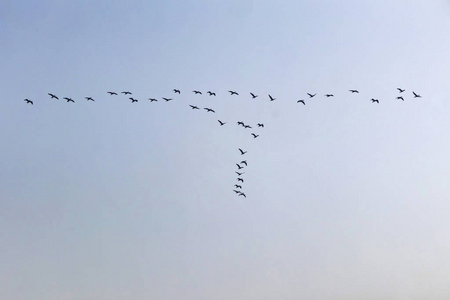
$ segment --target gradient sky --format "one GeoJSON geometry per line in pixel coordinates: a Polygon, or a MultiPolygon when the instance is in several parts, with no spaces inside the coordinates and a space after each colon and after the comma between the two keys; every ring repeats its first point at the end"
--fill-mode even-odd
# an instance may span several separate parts
{"type": "Polygon", "coordinates": [[[20,300],[139,300],[156,299],[160,300],[383,299],[448,299],[450,295],[450,189],[450,112],[448,86],[450,63],[450,1],[439,0],[219,1],[67,1],[63,0],[5,1],[0,1],[0,80],[2,87],[0,118],[0,298],[20,300]],[[237,197],[232,190],[236,180],[236,164],[244,157],[248,160],[243,188],[248,198],[237,197]],[[106,91],[128,91],[140,102],[132,104],[124,95],[109,96],[106,91]],[[214,114],[189,109],[189,104],[216,109],[214,114]],[[75,99],[76,104],[52,99],[46,93],[75,99]],[[397,87],[405,88],[405,102],[399,101],[397,87]],[[254,126],[251,130],[238,127],[237,120],[254,126]],[[207,90],[216,91],[217,97],[205,96],[207,90]],[[227,90],[237,90],[240,96],[229,96],[227,90]],[[161,97],[174,97],[172,102],[162,102],[161,97]],[[195,89],[203,91],[202,97],[191,93],[195,89]],[[159,103],[149,103],[149,97],[159,98],[159,103]],[[34,101],[34,106],[24,103],[25,97],[34,101]],[[92,96],[96,101],[86,103],[85,96],[92,96]],[[380,104],[372,104],[370,98],[379,98],[380,104]],[[412,90],[423,96],[414,100],[412,90]],[[181,95],[174,95],[173,88],[181,89],[181,95]],[[358,89],[360,94],[350,94],[349,89],[358,89]],[[335,98],[324,98],[325,93],[333,93],[335,98]],[[251,131],[260,135],[256,140],[250,136],[251,131]],[[238,147],[249,151],[242,157],[238,147]],[[249,91],[260,95],[252,100],[249,91]],[[307,92],[318,94],[309,100],[307,92]],[[228,123],[220,127],[217,118],[228,123]],[[268,94],[278,98],[271,103],[268,94]],[[305,98],[306,105],[296,103],[305,98]]]}

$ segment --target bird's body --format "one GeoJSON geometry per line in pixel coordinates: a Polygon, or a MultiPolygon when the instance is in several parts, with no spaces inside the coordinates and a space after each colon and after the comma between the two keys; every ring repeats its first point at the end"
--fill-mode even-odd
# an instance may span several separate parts
{"type": "Polygon", "coordinates": [[[59,99],[56,95],[49,93],[47,94],[51,96],[51,99],[56,98],[54,99],[59,99]]]}
{"type": "Polygon", "coordinates": [[[208,112],[216,113],[215,112],[213,109],[209,108],[203,108],[208,112]]]}
{"type": "Polygon", "coordinates": [[[250,94],[252,97],[252,99],[254,99],[258,97],[258,95],[253,94],[255,93],[250,92],[250,94]]]}
{"type": "Polygon", "coordinates": [[[240,95],[235,91],[230,91],[232,90],[228,91],[231,95],[240,95]]]}
{"type": "Polygon", "coordinates": [[[245,151],[240,148],[238,148],[242,156],[243,155],[245,154],[249,151],[245,151]]]}
{"type": "Polygon", "coordinates": [[[113,95],[119,95],[115,92],[109,92],[111,91],[107,92],[108,94],[113,95]]]}
{"type": "Polygon", "coordinates": [[[32,101],[28,99],[24,99],[24,102],[25,100],[27,104],[29,104],[33,105],[33,101],[32,101]]]}

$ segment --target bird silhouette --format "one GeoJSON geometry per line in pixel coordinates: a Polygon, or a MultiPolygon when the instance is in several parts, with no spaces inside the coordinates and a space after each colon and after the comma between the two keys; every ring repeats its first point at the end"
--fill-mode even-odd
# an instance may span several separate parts
{"type": "Polygon", "coordinates": [[[397,90],[401,93],[402,93],[406,90],[405,89],[397,88],[397,90]]]}
{"type": "Polygon", "coordinates": [[[195,90],[194,89],[193,93],[198,94],[202,94],[202,92],[195,90]]]}
{"type": "Polygon", "coordinates": [[[305,105],[305,101],[303,100],[298,100],[297,103],[303,103],[303,105],[305,105]]]}
{"type": "Polygon", "coordinates": [[[239,176],[243,175],[244,174],[246,173],[244,172],[240,172],[242,173],[235,171],[235,173],[239,176]]]}
{"type": "Polygon", "coordinates": [[[163,97],[161,98],[167,102],[173,100],[172,98],[165,98],[163,97]]]}
{"type": "Polygon", "coordinates": [[[199,107],[192,105],[188,105],[193,109],[199,109],[199,107]]]}
{"type": "Polygon", "coordinates": [[[131,97],[129,99],[133,102],[131,103],[138,102],[138,100],[131,97]]]}
{"type": "Polygon", "coordinates": [[[326,97],[334,97],[334,95],[332,94],[325,94],[326,97]]]}
{"type": "Polygon", "coordinates": [[[62,98],[68,101],[66,102],[74,102],[72,103],[76,102],[72,99],[67,97],[62,98]]]}
{"type": "Polygon", "coordinates": [[[219,125],[222,126],[226,124],[226,122],[223,122],[220,120],[217,121],[221,124],[219,125]]]}
{"type": "Polygon", "coordinates": [[[213,109],[209,108],[203,108],[208,112],[216,113],[215,112],[213,109]]]}
{"type": "Polygon", "coordinates": [[[236,164],[238,168],[238,170],[242,169],[243,167],[238,164],[236,164]]]}
{"type": "Polygon", "coordinates": [[[239,194],[240,192],[241,191],[233,190],[236,194],[239,194]]]}
{"type": "Polygon", "coordinates": [[[249,151],[245,151],[240,148],[238,148],[242,156],[243,155],[245,154],[249,151]]]}
{"type": "Polygon", "coordinates": [[[147,100],[150,100],[152,102],[157,102],[158,100],[154,98],[150,98],[147,100]]]}
{"type": "Polygon", "coordinates": [[[260,123],[258,123],[257,126],[260,127],[264,127],[264,124],[260,123]]]}
{"type": "Polygon", "coordinates": [[[401,96],[397,97],[396,98],[396,99],[404,101],[404,98],[401,96]]]}
{"type": "Polygon", "coordinates": [[[254,134],[256,133],[251,133],[251,135],[255,138],[259,137],[259,135],[254,134]]]}
{"type": "Polygon", "coordinates": [[[377,99],[372,98],[372,100],[371,98],[372,103],[379,103],[379,100],[377,99]]]}
{"type": "Polygon", "coordinates": [[[240,185],[235,184],[234,186],[235,188],[239,188],[242,189],[242,186],[240,185]]]}
{"type": "Polygon", "coordinates": [[[414,98],[421,98],[421,95],[418,94],[413,91],[412,93],[414,94],[414,98]]]}
{"type": "Polygon", "coordinates": [[[249,125],[243,125],[244,128],[253,128],[249,125]]]}
{"type": "Polygon", "coordinates": [[[316,96],[316,94],[312,94],[308,93],[306,94],[311,98],[315,96],[316,96]]]}
{"type": "Polygon", "coordinates": [[[124,91],[120,93],[123,93],[121,94],[127,95],[131,95],[132,93],[128,91],[124,91]]]}
{"type": "Polygon", "coordinates": [[[357,90],[348,90],[352,93],[359,93],[359,91],[357,90]]]}
{"type": "Polygon", "coordinates": [[[24,102],[25,100],[27,104],[29,104],[33,105],[33,101],[32,101],[28,99],[24,99],[24,102]]]}
{"type": "Polygon", "coordinates": [[[216,96],[216,93],[214,92],[208,91],[207,94],[208,92],[209,96],[216,96]]]}
{"type": "Polygon", "coordinates": [[[54,99],[59,99],[56,95],[49,93],[47,94],[51,96],[51,99],[56,98],[54,99]]]}
{"type": "Polygon", "coordinates": [[[239,191],[238,196],[242,196],[246,198],[246,197],[245,193],[241,192],[240,193],[239,191]]]}
{"type": "Polygon", "coordinates": [[[244,164],[246,165],[244,166],[248,166],[247,163],[247,162],[248,161],[244,160],[239,163],[244,164]]]}
{"type": "Polygon", "coordinates": [[[240,95],[235,91],[230,91],[232,90],[228,91],[231,95],[240,95]]]}
{"type": "Polygon", "coordinates": [[[255,93],[250,92],[250,94],[252,97],[252,99],[254,99],[258,97],[258,95],[253,94],[255,93]]]}
{"type": "Polygon", "coordinates": [[[86,97],[84,98],[88,101],[96,101],[91,97],[86,97]]]}
{"type": "Polygon", "coordinates": [[[176,89],[173,89],[174,93],[176,93],[180,94],[180,90],[176,89]]]}
{"type": "Polygon", "coordinates": [[[107,92],[108,94],[113,95],[119,95],[115,92],[107,92]]]}
{"type": "Polygon", "coordinates": [[[241,178],[237,178],[237,181],[243,182],[245,181],[241,178]]]}
{"type": "Polygon", "coordinates": [[[242,121],[238,121],[237,124],[240,125],[244,126],[244,123],[242,121]]]}
{"type": "Polygon", "coordinates": [[[269,95],[270,101],[272,101],[276,100],[276,98],[273,98],[269,93],[268,97],[269,95]]]}

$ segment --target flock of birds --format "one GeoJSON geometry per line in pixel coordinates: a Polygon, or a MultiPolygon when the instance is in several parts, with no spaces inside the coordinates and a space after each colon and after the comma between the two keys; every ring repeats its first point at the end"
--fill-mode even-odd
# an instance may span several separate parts
{"type": "MultiPolygon", "coordinates": [[[[237,175],[237,182],[234,186],[233,191],[238,196],[247,197],[243,190],[243,186],[244,180],[243,175],[246,173],[242,170],[249,165],[247,161],[248,160],[244,159],[237,163],[236,162],[237,169],[235,172],[237,175]]],[[[136,103],[140,101],[132,96],[132,92],[126,91],[122,91],[120,94],[127,96],[131,103],[136,103]]],[[[405,101],[404,92],[407,90],[400,88],[396,88],[399,94],[394,98],[397,100],[405,101]]],[[[246,124],[242,121],[238,121],[236,125],[241,126],[245,129],[249,129],[254,128],[250,125],[246,124]]],[[[209,113],[216,113],[215,109],[208,107],[203,107],[203,110],[209,113]]],[[[63,97],[62,99],[69,103],[75,103],[75,100],[69,97],[63,97]]],[[[201,110],[202,108],[189,103],[189,107],[193,110],[201,110]]],[[[232,96],[239,96],[238,92],[229,89],[228,93],[232,96]]],[[[61,98],[52,93],[48,93],[51,99],[61,100],[59,99],[61,98]]],[[[309,99],[316,97],[318,93],[306,93],[309,99]]],[[[248,153],[241,148],[237,148],[241,156],[245,155],[248,153]]],[[[421,98],[422,96],[412,90],[413,98],[421,98]]],[[[347,90],[352,94],[359,94],[359,90],[353,89],[347,90]]],[[[106,92],[111,96],[118,96],[119,93],[111,91],[106,92]]],[[[210,96],[215,97],[217,93],[210,91],[205,92],[210,96]]],[[[260,96],[250,91],[251,98],[255,99],[260,96]]],[[[173,98],[162,97],[163,101],[168,102],[174,100],[173,98]]],[[[23,100],[28,104],[34,105],[33,100],[27,99],[23,100]]],[[[89,96],[84,98],[85,100],[95,102],[94,98],[89,96]]],[[[305,99],[300,99],[295,102],[306,105],[305,99]]],[[[223,126],[228,123],[218,119],[219,126],[223,126]]],[[[268,94],[269,101],[275,101],[276,99],[272,95],[268,94]]],[[[197,90],[191,91],[196,95],[202,95],[203,93],[197,90]]],[[[379,103],[379,99],[372,98],[370,99],[372,103],[379,103]]],[[[264,128],[264,123],[258,123],[255,125],[259,128],[264,128]]],[[[252,131],[251,135],[255,140],[259,135],[252,131]]],[[[173,93],[177,94],[181,94],[180,89],[173,89],[173,93]]],[[[156,102],[159,100],[155,98],[147,98],[151,102],[156,102]]],[[[327,98],[334,97],[334,94],[323,94],[327,98]]]]}

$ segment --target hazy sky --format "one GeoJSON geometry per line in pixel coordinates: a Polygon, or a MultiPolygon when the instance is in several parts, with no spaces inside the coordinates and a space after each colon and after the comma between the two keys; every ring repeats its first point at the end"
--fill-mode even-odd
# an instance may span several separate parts
{"type": "Polygon", "coordinates": [[[373,299],[448,299],[450,295],[450,157],[448,74],[450,67],[450,2],[442,0],[216,1],[50,1],[4,1],[0,1],[0,81],[3,87],[0,112],[0,298],[22,300],[156,300],[373,299]],[[244,158],[248,161],[242,186],[247,199],[232,192],[237,181],[236,164],[244,158]],[[131,103],[127,95],[109,96],[106,91],[131,91],[139,103],[131,103]],[[397,87],[405,88],[404,101],[394,99],[399,95],[397,87]],[[236,125],[237,120],[253,126],[249,130],[236,125]],[[72,97],[76,103],[66,103],[62,97],[72,97]],[[207,90],[216,91],[217,97],[207,96],[207,90]],[[235,89],[240,96],[232,96],[226,91],[235,89]],[[60,99],[50,99],[47,93],[55,93],[60,99]],[[203,107],[213,108],[217,113],[207,113],[203,107]],[[188,104],[200,106],[201,110],[192,110],[188,104]],[[412,90],[423,96],[414,100],[412,90]],[[351,94],[348,89],[358,89],[360,94],[351,94]],[[192,90],[201,90],[203,95],[193,95],[192,90]],[[249,151],[241,157],[238,148],[249,151]],[[318,95],[309,100],[307,92],[318,95]],[[252,100],[250,91],[260,96],[252,100]],[[219,127],[218,119],[228,123],[219,127]],[[269,102],[268,93],[277,99],[269,102]],[[87,103],[86,95],[96,100],[87,103]],[[35,105],[23,102],[28,97],[35,105]],[[174,98],[168,103],[162,97],[174,98]]]}

